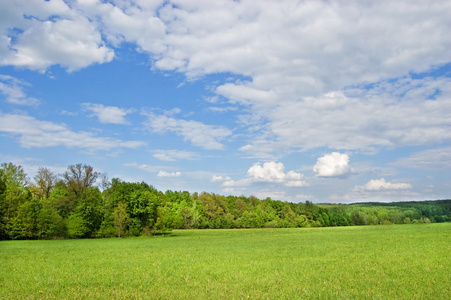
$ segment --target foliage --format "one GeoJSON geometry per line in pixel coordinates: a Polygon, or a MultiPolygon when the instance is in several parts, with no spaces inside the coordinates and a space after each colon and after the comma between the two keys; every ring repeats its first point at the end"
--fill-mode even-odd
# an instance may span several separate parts
{"type": "Polygon", "coordinates": [[[46,168],[39,168],[34,182],[29,182],[22,167],[9,163],[2,163],[0,170],[0,239],[31,239],[116,237],[151,235],[169,232],[174,229],[203,229],[324,227],[335,226],[407,224],[445,222],[451,221],[451,200],[412,202],[339,204],[315,204],[309,201],[302,203],[292,203],[269,199],[260,200],[253,196],[227,196],[211,193],[191,194],[186,191],[167,191],[163,193],[145,182],[137,183],[124,182],[115,177],[110,183],[105,173],[101,175],[101,190],[94,184],[99,175],[91,166],[84,164],[71,165],[66,172],[59,177],[46,168]]]}
{"type": "Polygon", "coordinates": [[[130,219],[128,214],[126,210],[126,206],[121,202],[120,201],[118,205],[114,210],[112,216],[114,220],[114,224],[116,231],[117,236],[120,237],[124,234],[126,228],[130,222],[130,219]]]}
{"type": "Polygon", "coordinates": [[[53,189],[55,184],[57,180],[57,176],[47,168],[40,167],[37,172],[36,176],[34,177],[35,183],[36,181],[35,188],[35,193],[34,193],[39,199],[48,198],[50,197],[50,194],[53,189]]]}
{"type": "Polygon", "coordinates": [[[79,164],[69,166],[67,171],[63,174],[63,178],[65,182],[66,186],[69,191],[74,193],[78,197],[80,197],[88,187],[92,186],[92,185],[96,180],[99,175],[99,173],[93,171],[92,167],[88,165],[79,163],[79,164]]]}

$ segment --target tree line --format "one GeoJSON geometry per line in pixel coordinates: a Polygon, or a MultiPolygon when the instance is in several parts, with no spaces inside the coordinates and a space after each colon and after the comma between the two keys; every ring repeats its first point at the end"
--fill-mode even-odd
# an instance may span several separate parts
{"type": "Polygon", "coordinates": [[[63,174],[55,174],[47,168],[39,168],[33,181],[29,180],[22,167],[11,163],[2,163],[0,170],[0,239],[94,238],[151,235],[168,232],[174,229],[311,227],[414,223],[445,222],[451,221],[451,200],[415,202],[345,204],[317,204],[307,201],[303,203],[291,203],[267,198],[262,200],[252,196],[227,196],[211,193],[190,193],[186,191],[159,191],[147,183],[125,182],[117,178],[110,180],[106,175],[96,172],[91,166],[84,164],[70,165],[63,174]]]}

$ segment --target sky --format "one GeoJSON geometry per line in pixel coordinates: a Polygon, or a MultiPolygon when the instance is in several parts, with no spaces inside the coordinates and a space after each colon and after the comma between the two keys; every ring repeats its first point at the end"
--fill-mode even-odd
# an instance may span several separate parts
{"type": "Polygon", "coordinates": [[[109,1],[87,0],[0,0],[0,161],[22,165],[31,180],[39,167],[45,167],[60,175],[70,165],[79,163],[91,165],[97,171],[128,182],[145,182],[164,192],[168,190],[251,196],[294,202],[335,203],[409,201],[451,198],[451,2],[447,0],[393,1],[195,0],[117,0],[109,1]]]}

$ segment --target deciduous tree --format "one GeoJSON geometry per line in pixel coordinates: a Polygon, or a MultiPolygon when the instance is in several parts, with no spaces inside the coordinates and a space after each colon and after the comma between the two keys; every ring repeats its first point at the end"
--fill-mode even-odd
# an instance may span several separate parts
{"type": "Polygon", "coordinates": [[[45,198],[49,198],[51,192],[54,186],[57,179],[57,177],[50,169],[42,167],[40,167],[37,172],[37,173],[34,178],[37,189],[38,188],[40,199],[45,198]]]}
{"type": "Polygon", "coordinates": [[[114,225],[116,229],[116,233],[118,237],[121,237],[125,231],[127,226],[130,222],[130,218],[126,210],[126,206],[121,202],[120,201],[118,205],[113,212],[114,225]]]}
{"type": "Polygon", "coordinates": [[[87,188],[93,185],[100,173],[95,172],[91,166],[84,164],[85,165],[79,164],[69,166],[67,171],[62,175],[64,179],[68,190],[74,193],[78,198],[82,195],[87,188]]]}

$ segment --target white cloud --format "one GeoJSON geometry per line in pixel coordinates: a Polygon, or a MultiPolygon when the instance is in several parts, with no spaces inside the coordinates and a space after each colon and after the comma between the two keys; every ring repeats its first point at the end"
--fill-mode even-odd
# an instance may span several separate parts
{"type": "Polygon", "coordinates": [[[239,109],[236,107],[230,107],[232,106],[224,107],[220,107],[214,106],[216,107],[208,107],[207,109],[210,111],[215,112],[222,113],[230,111],[236,111],[239,109]]]}
{"type": "Polygon", "coordinates": [[[383,202],[406,201],[424,200],[424,196],[415,191],[413,187],[410,183],[402,182],[393,182],[387,181],[383,178],[375,179],[369,180],[365,185],[357,185],[348,193],[343,195],[333,194],[328,197],[331,201],[338,202],[383,202]]]}
{"type": "Polygon", "coordinates": [[[175,150],[155,150],[153,156],[155,158],[162,161],[167,161],[188,160],[196,160],[200,159],[200,156],[196,153],[187,151],[175,150]]]}
{"type": "Polygon", "coordinates": [[[317,162],[313,168],[313,170],[316,174],[316,176],[323,177],[344,177],[350,174],[352,170],[349,164],[349,156],[346,154],[342,154],[337,152],[333,152],[333,153],[325,155],[319,158],[318,158],[317,162]]]}
{"type": "Polygon", "coordinates": [[[164,111],[164,115],[168,116],[172,116],[178,114],[182,113],[181,112],[181,109],[176,107],[177,108],[172,108],[174,109],[164,111]]]}
{"type": "MultiPolygon", "coordinates": [[[[250,156],[274,160],[291,150],[304,150],[322,147],[341,152],[352,150],[375,154],[380,149],[411,146],[442,147],[415,153],[393,164],[397,166],[437,169],[450,165],[448,144],[451,140],[451,80],[448,75],[422,78],[421,72],[432,71],[451,62],[450,1],[363,1],[342,2],[332,1],[255,1],[249,0],[175,1],[98,1],[94,0],[64,1],[17,0],[0,2],[0,64],[43,71],[56,64],[71,71],[114,59],[114,48],[127,41],[140,52],[148,55],[153,69],[180,72],[191,80],[207,74],[227,73],[234,78],[216,82],[207,88],[214,94],[205,99],[216,105],[209,110],[218,112],[240,108],[238,120],[249,138],[239,148],[250,156]]],[[[120,140],[99,137],[92,133],[71,131],[67,126],[16,115],[14,119],[27,125],[22,127],[1,122],[2,130],[19,137],[22,145],[42,144],[100,148],[122,147],[120,140]]],[[[153,133],[173,133],[191,144],[208,149],[225,149],[224,141],[234,133],[225,127],[176,118],[179,109],[159,115],[150,115],[146,126],[153,133]]],[[[288,186],[302,186],[305,182],[292,173],[258,164],[245,179],[233,180],[224,176],[223,186],[244,187],[252,185],[276,184],[288,186]]],[[[8,102],[20,104],[34,104],[36,99],[24,95],[24,82],[3,80],[2,91],[8,102]]],[[[323,163],[318,160],[315,173],[319,176],[345,176],[351,172],[349,162],[342,158],[323,163]]],[[[398,183],[384,183],[379,190],[369,190],[362,187],[354,192],[364,197],[385,193],[390,196],[409,195],[409,189],[393,189],[398,183]]],[[[154,158],[169,161],[188,158],[189,153],[154,152],[154,158]]],[[[117,111],[116,115],[103,116],[104,123],[125,122],[125,116],[117,111]]]]}
{"type": "Polygon", "coordinates": [[[361,188],[368,191],[389,190],[408,189],[412,188],[411,184],[405,183],[394,183],[388,182],[383,178],[379,179],[377,179],[371,180],[363,186],[362,187],[358,187],[356,188],[361,188]]]}
{"type": "Polygon", "coordinates": [[[305,182],[299,180],[304,176],[302,174],[291,171],[284,173],[284,167],[283,163],[269,162],[265,162],[263,165],[255,164],[248,170],[247,174],[249,178],[256,182],[271,182],[280,183],[285,182],[285,184],[289,184],[291,186],[300,186],[305,185],[305,182]],[[301,185],[295,185],[299,183],[301,185]]]}
{"type": "Polygon", "coordinates": [[[32,97],[28,97],[24,92],[23,89],[25,86],[29,86],[29,84],[25,82],[11,76],[7,75],[0,75],[0,92],[4,95],[7,102],[14,104],[20,105],[24,105],[37,106],[40,102],[36,99],[32,97]]]}
{"type": "Polygon", "coordinates": [[[252,182],[249,178],[245,179],[243,179],[236,181],[230,178],[225,180],[224,181],[222,185],[222,186],[227,187],[240,187],[249,186],[252,182]]]}
{"type": "Polygon", "coordinates": [[[225,0],[192,2],[184,1],[142,1],[118,2],[82,1],[74,2],[69,6],[62,1],[43,2],[35,0],[1,3],[6,18],[0,25],[2,51],[9,55],[2,63],[26,66],[41,69],[53,64],[61,64],[74,69],[111,60],[114,54],[102,41],[101,34],[105,36],[107,41],[116,46],[125,41],[137,44],[140,50],[149,54],[155,68],[179,71],[193,77],[205,74],[228,72],[252,77],[252,83],[236,84],[236,88],[245,91],[240,100],[257,102],[262,101],[261,95],[271,90],[280,99],[281,94],[300,95],[317,95],[317,91],[331,91],[353,83],[357,80],[362,82],[377,81],[388,76],[400,76],[410,71],[423,71],[432,66],[448,62],[450,58],[449,49],[451,39],[448,26],[450,4],[446,1],[412,3],[407,0],[388,3],[383,2],[371,3],[353,2],[339,3],[319,1],[296,2],[291,0],[279,1],[229,1],[225,0]],[[20,28],[24,32],[16,32],[13,40],[7,33],[9,28],[20,28]],[[36,16],[26,19],[22,16],[36,16]]]}
{"type": "Polygon", "coordinates": [[[132,109],[125,109],[113,106],[105,106],[101,104],[83,103],[82,106],[87,110],[93,113],[89,117],[97,117],[101,123],[106,124],[130,124],[124,117],[133,111],[132,109]]]}
{"type": "Polygon", "coordinates": [[[297,180],[295,181],[289,181],[285,183],[285,186],[290,187],[301,187],[309,185],[304,181],[297,180]]]}
{"type": "Polygon", "coordinates": [[[112,3],[103,3],[99,1],[80,1],[76,5],[84,14],[97,21],[108,41],[115,45],[119,45],[123,41],[136,43],[141,51],[156,54],[158,54],[165,50],[167,46],[163,42],[166,28],[161,19],[157,17],[157,8],[164,5],[164,1],[156,0],[152,1],[124,1],[112,3]]]}
{"type": "Polygon", "coordinates": [[[292,171],[285,173],[283,163],[270,162],[266,162],[262,165],[259,163],[255,164],[249,168],[247,173],[247,177],[240,180],[235,181],[229,177],[215,176],[212,179],[212,181],[223,181],[223,186],[230,187],[240,187],[249,186],[255,183],[282,184],[287,187],[301,187],[308,186],[308,183],[302,180],[303,174],[292,171]]]}
{"type": "Polygon", "coordinates": [[[69,148],[78,148],[90,151],[96,151],[100,150],[109,151],[113,149],[124,148],[128,148],[135,149],[143,146],[147,143],[140,141],[124,141],[107,137],[99,137],[92,133],[88,132],[73,132],[64,124],[58,124],[51,122],[38,120],[30,116],[13,114],[0,114],[0,131],[19,137],[19,141],[22,147],[29,148],[37,147],[38,148],[61,146],[69,148]]]}
{"type": "Polygon", "coordinates": [[[189,120],[191,121],[173,118],[163,115],[158,115],[151,113],[147,113],[148,120],[145,124],[148,129],[152,132],[162,134],[168,132],[172,132],[177,135],[182,136],[185,141],[190,141],[193,145],[207,149],[215,149],[220,150],[224,148],[223,144],[219,142],[232,134],[232,131],[222,126],[207,125],[197,121],[189,120]]]}
{"type": "Polygon", "coordinates": [[[137,44],[140,50],[151,55],[155,67],[164,70],[177,70],[191,76],[224,72],[252,76],[252,83],[237,84],[237,88],[256,92],[243,97],[243,101],[261,101],[261,94],[271,90],[276,94],[285,93],[303,96],[323,90],[330,91],[360,81],[377,81],[388,76],[400,76],[410,71],[423,71],[434,65],[449,62],[450,35],[447,24],[449,18],[450,4],[446,1],[438,1],[432,4],[427,1],[412,4],[408,0],[389,3],[382,2],[372,3],[353,2],[339,3],[319,1],[297,2],[289,0],[281,1],[229,1],[225,0],[192,2],[178,1],[119,2],[81,1],[71,3],[70,7],[62,1],[41,2],[36,0],[3,2],[1,9],[5,12],[5,21],[0,22],[0,32],[4,46],[1,50],[9,55],[4,63],[40,68],[55,64],[61,64],[75,69],[97,62],[101,63],[112,59],[113,53],[102,40],[101,32],[113,46],[125,41],[137,44]],[[7,33],[10,26],[21,29],[12,40],[7,33]],[[23,15],[36,17],[25,19],[23,15]]]}
{"type": "MultiPolygon", "coordinates": [[[[72,70],[112,60],[114,53],[106,45],[102,37],[117,47],[122,42],[135,43],[140,51],[148,54],[155,69],[179,71],[194,79],[201,75],[225,72],[241,75],[246,79],[217,83],[213,90],[231,102],[250,106],[250,115],[242,117],[254,120],[248,128],[255,135],[240,149],[254,156],[269,158],[268,153],[294,148],[370,149],[446,142],[451,140],[449,131],[450,79],[414,80],[403,76],[413,72],[423,72],[451,61],[451,35],[448,24],[451,8],[450,1],[418,2],[413,5],[408,1],[366,3],[358,2],[337,3],[325,1],[226,1],[178,2],[157,1],[122,2],[78,1],[68,5],[62,1],[41,2],[36,0],[0,3],[0,11],[4,11],[0,25],[0,64],[22,66],[41,70],[58,63],[72,70]],[[423,101],[438,90],[442,94],[434,101],[423,101]]],[[[195,145],[210,149],[220,149],[224,146],[218,141],[231,133],[219,127],[205,127],[198,122],[159,117],[162,124],[177,123],[170,131],[182,136],[195,145]],[[186,131],[188,127],[216,130],[203,137],[186,131]]],[[[220,111],[227,108],[211,108],[220,111]]]]}
{"type": "Polygon", "coordinates": [[[238,103],[247,105],[252,104],[260,106],[261,105],[269,105],[274,104],[277,98],[274,92],[270,90],[268,91],[263,90],[253,87],[251,82],[244,83],[237,84],[227,83],[220,86],[216,89],[216,93],[220,94],[220,95],[229,99],[231,103],[238,103]]]}
{"type": "Polygon", "coordinates": [[[416,152],[405,158],[402,158],[392,163],[392,165],[404,167],[409,168],[415,168],[428,170],[451,169],[451,147],[439,147],[441,148],[432,149],[416,152]]]}
{"type": "MultiPolygon", "coordinates": [[[[404,78],[394,83],[391,79],[404,76],[410,72],[421,72],[450,61],[451,34],[446,25],[449,18],[450,4],[444,2],[411,4],[407,1],[392,3],[349,3],[337,5],[330,2],[314,2],[268,1],[256,3],[250,1],[230,2],[216,1],[212,3],[193,4],[181,3],[176,7],[164,6],[161,16],[168,33],[163,42],[167,47],[155,57],[155,67],[167,70],[177,70],[191,76],[221,72],[229,72],[251,77],[251,79],[218,85],[215,91],[219,95],[228,98],[230,102],[250,106],[252,115],[261,117],[259,126],[254,126],[255,136],[241,149],[252,155],[263,157],[270,151],[282,151],[288,148],[305,148],[328,147],[335,149],[363,149],[415,145],[451,140],[447,131],[449,98],[434,103],[425,103],[421,93],[416,93],[424,89],[412,81],[405,86],[414,93],[405,93],[400,85],[404,78]],[[362,85],[359,96],[350,97],[346,92],[346,88],[361,83],[375,83],[376,87],[368,93],[362,85]],[[209,24],[208,29],[200,24],[209,24]]],[[[440,90],[450,85],[449,80],[441,80],[440,90]]]]}
{"type": "Polygon", "coordinates": [[[231,179],[231,178],[227,176],[225,177],[218,175],[213,175],[211,179],[211,182],[219,182],[230,181],[231,179]]]}
{"type": "Polygon", "coordinates": [[[362,186],[355,186],[351,192],[342,196],[334,194],[330,196],[330,199],[334,201],[345,202],[357,202],[366,201],[385,202],[402,201],[425,200],[420,198],[418,193],[411,190],[414,187],[408,183],[395,182],[397,183],[388,182],[383,178],[371,180],[362,186]]]}
{"type": "Polygon", "coordinates": [[[262,92],[273,90],[277,94],[286,92],[292,95],[316,94],[320,90],[333,90],[360,81],[377,81],[390,75],[399,76],[411,71],[424,71],[431,66],[449,62],[450,35],[447,24],[450,6],[446,1],[436,2],[432,5],[426,1],[413,4],[409,1],[366,3],[359,2],[339,3],[319,1],[298,2],[290,1],[219,1],[183,2],[177,1],[176,5],[170,2],[154,1],[150,7],[132,3],[115,7],[110,3],[94,3],[85,1],[77,7],[102,22],[104,33],[110,41],[127,41],[137,43],[140,48],[152,55],[154,67],[164,70],[177,70],[191,76],[224,72],[253,76],[252,84],[237,84],[238,89],[247,89],[257,92],[240,98],[245,101],[260,101],[262,92]]]}
{"type": "Polygon", "coordinates": [[[10,14],[5,22],[0,22],[0,32],[2,39],[0,52],[1,54],[0,65],[10,65],[44,71],[50,66],[58,64],[72,71],[89,66],[94,63],[102,63],[111,61],[114,56],[114,51],[106,46],[98,29],[87,17],[81,15],[78,10],[70,7],[65,2],[56,0],[43,2],[35,0],[20,1],[0,2],[0,9],[10,14]]]}
{"type": "Polygon", "coordinates": [[[160,170],[157,176],[160,177],[180,177],[182,175],[181,172],[168,172],[161,170],[160,170]]]}
{"type": "Polygon", "coordinates": [[[287,101],[268,112],[262,111],[266,118],[260,123],[264,130],[258,128],[250,144],[241,149],[251,154],[268,148],[268,151],[281,151],[288,148],[295,148],[308,149],[320,147],[328,147],[333,149],[366,150],[404,146],[439,144],[444,142],[451,141],[451,131],[447,129],[451,124],[448,111],[451,111],[451,78],[426,78],[422,79],[402,78],[397,80],[381,82],[371,88],[359,87],[349,90],[331,92],[319,97],[308,97],[295,101],[287,101]],[[268,136],[268,131],[273,134],[268,136]]]}

